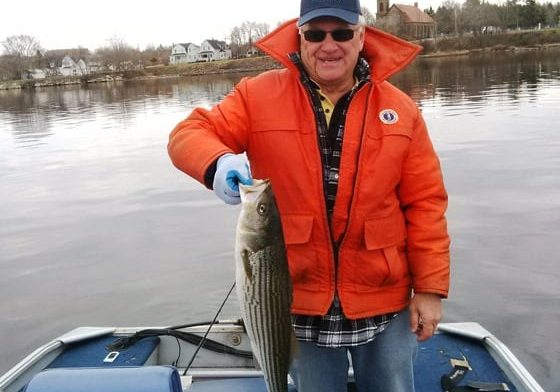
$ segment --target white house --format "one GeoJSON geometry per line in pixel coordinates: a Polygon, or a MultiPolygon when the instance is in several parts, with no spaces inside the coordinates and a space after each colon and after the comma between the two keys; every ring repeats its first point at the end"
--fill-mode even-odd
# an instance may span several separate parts
{"type": "Polygon", "coordinates": [[[211,61],[218,60],[227,59],[231,58],[231,50],[227,46],[225,42],[211,39],[212,40],[205,40],[201,45],[199,55],[200,61],[211,61]]]}
{"type": "Polygon", "coordinates": [[[61,68],[60,66],[59,70],[61,75],[64,76],[76,76],[88,74],[86,65],[83,59],[76,61],[69,56],[67,54],[62,60],[61,68]]]}
{"type": "Polygon", "coordinates": [[[212,40],[206,40],[199,46],[191,43],[177,44],[173,45],[170,57],[170,63],[172,64],[197,62],[202,61],[210,61],[228,59],[232,57],[231,52],[224,41],[212,40]]]}
{"type": "Polygon", "coordinates": [[[42,79],[46,78],[46,74],[44,70],[40,69],[28,69],[23,72],[22,79],[42,79]]]}
{"type": "Polygon", "coordinates": [[[200,47],[194,44],[190,43],[179,44],[173,45],[172,50],[170,57],[170,63],[172,64],[183,63],[187,62],[188,63],[199,61],[199,55],[200,47]]]}

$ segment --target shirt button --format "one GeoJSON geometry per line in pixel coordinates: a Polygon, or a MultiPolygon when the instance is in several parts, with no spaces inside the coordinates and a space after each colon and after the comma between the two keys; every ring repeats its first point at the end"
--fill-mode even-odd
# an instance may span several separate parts
{"type": "Polygon", "coordinates": [[[326,114],[327,113],[330,113],[330,110],[329,109],[325,109],[326,114]]]}
{"type": "Polygon", "coordinates": [[[335,172],[334,177],[337,181],[339,179],[339,175],[340,174],[336,173],[335,172]]]}

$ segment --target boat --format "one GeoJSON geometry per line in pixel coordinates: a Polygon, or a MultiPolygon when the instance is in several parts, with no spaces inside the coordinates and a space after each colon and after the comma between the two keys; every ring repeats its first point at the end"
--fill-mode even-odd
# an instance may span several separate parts
{"type": "MultiPolygon", "coordinates": [[[[216,320],[212,321],[167,327],[79,327],[39,347],[0,377],[0,391],[7,392],[113,392],[182,392],[212,392],[225,391],[266,392],[266,387],[262,373],[253,357],[249,340],[241,320],[216,320]]],[[[436,333],[430,340],[420,343],[415,362],[415,384],[417,392],[506,391],[529,392],[545,392],[542,388],[515,356],[497,337],[475,322],[441,323],[436,333]]],[[[349,391],[354,390],[352,368],[349,372],[349,391]]],[[[297,391],[290,383],[289,392],[297,391]]]]}

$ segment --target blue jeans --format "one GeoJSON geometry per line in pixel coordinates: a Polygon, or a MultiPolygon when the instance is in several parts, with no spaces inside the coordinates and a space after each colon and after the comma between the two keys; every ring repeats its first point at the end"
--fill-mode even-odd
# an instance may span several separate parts
{"type": "Polygon", "coordinates": [[[349,363],[348,352],[351,356],[357,390],[361,392],[414,392],[413,363],[417,347],[416,335],[410,331],[409,322],[409,313],[407,309],[393,319],[387,328],[371,342],[353,347],[330,348],[318,347],[314,342],[299,342],[299,349],[293,361],[290,371],[290,375],[294,381],[298,392],[346,392],[347,388],[349,363]]]}

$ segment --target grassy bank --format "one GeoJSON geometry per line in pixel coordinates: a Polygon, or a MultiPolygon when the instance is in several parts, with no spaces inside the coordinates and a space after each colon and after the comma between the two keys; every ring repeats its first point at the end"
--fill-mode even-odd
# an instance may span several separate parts
{"type": "Polygon", "coordinates": [[[280,67],[278,63],[268,56],[258,57],[218,61],[205,63],[187,63],[172,65],[162,65],[147,67],[144,70],[145,76],[187,76],[213,74],[219,74],[235,72],[257,72],[280,67]]]}
{"type": "Polygon", "coordinates": [[[444,55],[450,53],[459,52],[503,50],[513,50],[521,48],[534,48],[543,47],[560,44],[560,29],[548,29],[546,30],[516,31],[496,34],[474,35],[467,35],[456,37],[443,37],[434,39],[426,40],[420,43],[424,48],[422,54],[427,55],[431,55],[440,53],[444,55]]]}
{"type": "MultiPolygon", "coordinates": [[[[106,74],[89,75],[73,77],[54,77],[45,79],[33,80],[0,82],[0,89],[19,89],[74,84],[85,84],[126,80],[171,77],[182,77],[213,74],[221,74],[237,72],[259,72],[281,66],[274,60],[267,56],[259,57],[200,63],[149,66],[144,69],[106,74]]],[[[517,50],[526,49],[544,49],[550,46],[560,46],[560,29],[526,31],[481,35],[477,36],[471,35],[459,37],[447,37],[425,40],[419,43],[424,47],[421,56],[434,56],[467,55],[472,52],[517,50]]]]}
{"type": "Polygon", "coordinates": [[[135,70],[119,72],[96,74],[91,74],[82,76],[56,77],[50,77],[43,79],[23,80],[5,81],[0,83],[0,90],[19,89],[78,84],[87,84],[128,80],[145,79],[169,77],[181,77],[201,75],[234,73],[235,72],[260,72],[266,70],[281,67],[278,63],[268,56],[259,57],[216,61],[212,62],[149,66],[141,70],[135,70]]]}

